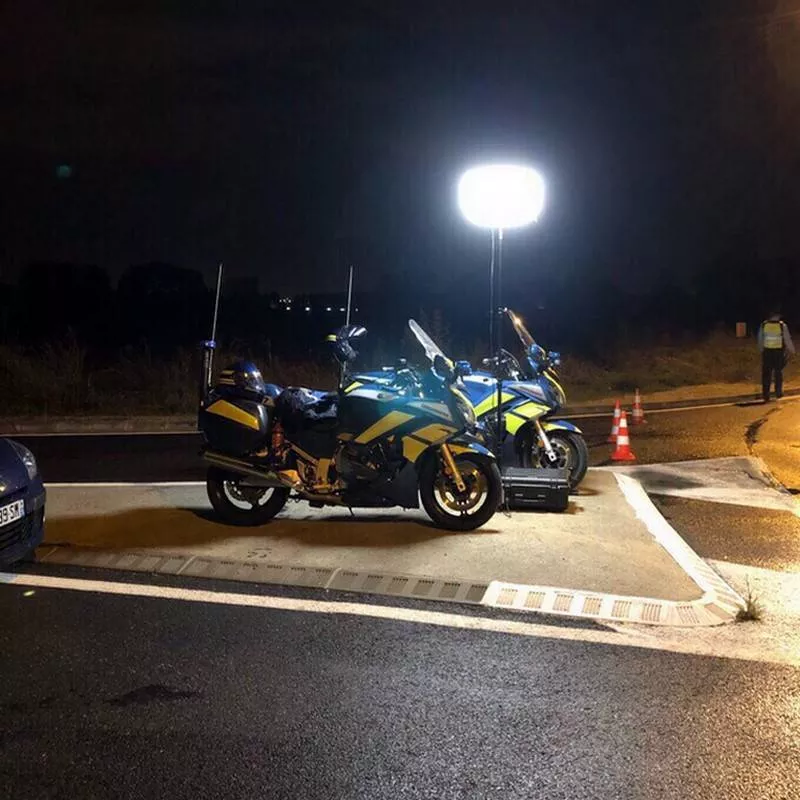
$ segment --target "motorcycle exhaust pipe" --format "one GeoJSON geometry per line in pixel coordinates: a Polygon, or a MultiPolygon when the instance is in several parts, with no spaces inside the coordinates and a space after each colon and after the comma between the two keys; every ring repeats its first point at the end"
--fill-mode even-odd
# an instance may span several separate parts
{"type": "Polygon", "coordinates": [[[292,488],[293,484],[289,481],[283,479],[275,472],[268,470],[261,470],[245,461],[211,451],[205,451],[202,455],[203,459],[213,465],[241,475],[259,479],[259,485],[275,488],[292,488]]]}

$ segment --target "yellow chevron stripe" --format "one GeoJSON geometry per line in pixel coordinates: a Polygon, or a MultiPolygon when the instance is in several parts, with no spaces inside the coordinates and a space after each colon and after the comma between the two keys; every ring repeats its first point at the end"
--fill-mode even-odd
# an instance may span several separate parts
{"type": "Polygon", "coordinates": [[[547,406],[532,401],[528,401],[520,406],[506,413],[505,418],[506,427],[507,431],[513,435],[528,421],[539,416],[547,410],[547,406]]]}
{"type": "Polygon", "coordinates": [[[414,464],[421,454],[430,446],[429,443],[420,441],[411,436],[406,436],[402,438],[403,450],[403,457],[414,464]]]}
{"type": "Polygon", "coordinates": [[[345,393],[349,393],[362,386],[364,384],[358,381],[354,381],[345,388],[345,393]]]}
{"type": "MultiPolygon", "coordinates": [[[[497,407],[497,393],[494,389],[492,393],[475,407],[475,412],[478,417],[497,407]]],[[[517,395],[504,392],[502,394],[502,404],[511,400],[517,395]]]]}
{"type": "Polygon", "coordinates": [[[401,425],[414,417],[412,415],[397,411],[392,411],[360,434],[354,439],[358,443],[366,443],[376,438],[401,425]]]}
{"type": "Polygon", "coordinates": [[[435,423],[427,426],[413,432],[413,435],[430,443],[437,443],[445,439],[457,430],[457,428],[441,424],[435,423]]]}
{"type": "Polygon", "coordinates": [[[257,417],[252,415],[240,408],[224,400],[219,400],[208,407],[207,412],[224,417],[254,430],[259,430],[259,421],[257,417]]]}

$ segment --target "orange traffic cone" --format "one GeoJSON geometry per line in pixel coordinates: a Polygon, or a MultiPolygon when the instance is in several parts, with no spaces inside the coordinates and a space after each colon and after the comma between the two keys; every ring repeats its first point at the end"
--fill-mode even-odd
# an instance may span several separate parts
{"type": "Polygon", "coordinates": [[[640,392],[637,387],[635,394],[632,415],[632,425],[644,424],[646,420],[645,421],[640,392]]]}
{"type": "Polygon", "coordinates": [[[620,414],[621,414],[620,403],[618,399],[615,405],[613,417],[612,428],[607,441],[612,444],[616,443],[619,430],[620,414]]]}
{"type": "Polygon", "coordinates": [[[611,457],[611,461],[635,461],[636,457],[630,448],[630,444],[626,413],[623,409],[621,416],[616,444],[616,448],[611,457]]]}

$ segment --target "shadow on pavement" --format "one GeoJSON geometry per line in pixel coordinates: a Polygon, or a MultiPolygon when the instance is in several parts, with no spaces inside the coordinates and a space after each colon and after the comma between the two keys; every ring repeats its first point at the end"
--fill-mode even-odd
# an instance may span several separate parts
{"type": "MultiPolygon", "coordinates": [[[[223,524],[207,508],[153,508],[133,510],[99,516],[76,516],[47,520],[46,544],[69,544],[75,546],[114,548],[137,548],[203,545],[234,539],[251,537],[260,541],[294,540],[299,544],[314,546],[387,548],[412,545],[451,536],[463,536],[463,533],[436,528],[424,518],[414,519],[356,512],[356,516],[317,516],[308,519],[279,517],[268,524],[256,527],[237,527],[223,524]]],[[[479,530],[480,535],[498,534],[499,530],[490,523],[479,530]]]]}

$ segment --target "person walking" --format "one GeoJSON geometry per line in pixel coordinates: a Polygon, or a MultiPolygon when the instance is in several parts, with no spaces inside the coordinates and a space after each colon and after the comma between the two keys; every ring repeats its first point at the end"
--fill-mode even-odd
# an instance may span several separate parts
{"type": "Polygon", "coordinates": [[[775,394],[776,398],[780,399],[783,395],[783,370],[789,355],[795,355],[795,348],[786,323],[781,320],[780,314],[776,312],[769,315],[759,328],[758,337],[758,345],[762,358],[762,396],[765,403],[770,401],[770,389],[774,376],[775,394]]]}

